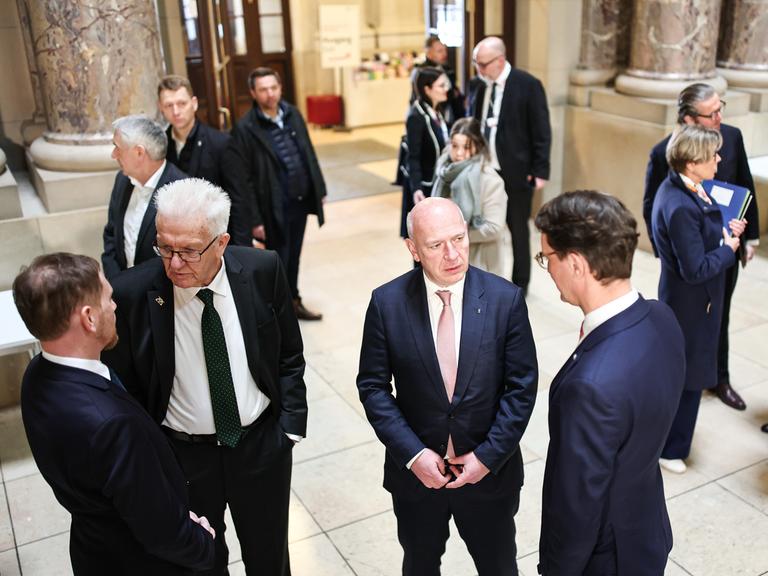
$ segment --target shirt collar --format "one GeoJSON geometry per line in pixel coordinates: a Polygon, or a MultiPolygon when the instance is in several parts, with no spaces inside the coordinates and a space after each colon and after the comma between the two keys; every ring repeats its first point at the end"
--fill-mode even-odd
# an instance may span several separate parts
{"type": "Polygon", "coordinates": [[[224,297],[229,297],[231,290],[226,275],[224,258],[221,259],[221,267],[209,285],[204,287],[196,287],[182,288],[175,286],[173,287],[174,295],[174,301],[179,309],[183,307],[196,297],[197,293],[203,288],[208,288],[215,294],[224,297]]]}
{"type": "Polygon", "coordinates": [[[53,363],[83,370],[99,375],[107,380],[111,381],[109,368],[99,360],[88,359],[72,357],[65,357],[52,354],[43,350],[42,355],[45,359],[53,363]]]}
{"type": "Polygon", "coordinates": [[[701,184],[694,184],[693,180],[681,173],[678,174],[683,182],[689,189],[694,190],[694,189],[698,191],[701,188],[703,191],[703,187],[701,187],[701,184]]]}
{"type": "Polygon", "coordinates": [[[130,180],[134,187],[154,190],[156,187],[166,167],[166,162],[164,159],[161,165],[143,185],[139,182],[133,177],[129,177],[130,180]]]}
{"type": "Polygon", "coordinates": [[[281,126],[284,120],[285,113],[282,101],[278,105],[278,110],[277,117],[273,118],[262,111],[258,103],[254,104],[257,111],[257,115],[261,118],[270,122],[281,126]]]}
{"type": "Polygon", "coordinates": [[[453,302],[457,297],[460,301],[463,297],[464,287],[466,276],[466,274],[457,282],[451,285],[443,287],[439,286],[430,280],[424,272],[423,274],[426,290],[428,296],[434,296],[438,290],[449,290],[451,293],[453,302]]]}
{"type": "Polygon", "coordinates": [[[583,337],[585,337],[603,323],[627,309],[638,300],[639,294],[636,289],[632,288],[629,292],[588,313],[585,317],[583,323],[583,337]]]}

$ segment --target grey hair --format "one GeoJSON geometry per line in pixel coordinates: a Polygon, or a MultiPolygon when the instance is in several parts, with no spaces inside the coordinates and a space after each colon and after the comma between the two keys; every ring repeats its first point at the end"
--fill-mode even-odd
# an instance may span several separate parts
{"type": "Polygon", "coordinates": [[[699,125],[692,125],[682,124],[675,128],[666,148],[666,158],[669,165],[675,172],[682,173],[685,169],[688,162],[697,163],[706,162],[712,158],[722,145],[722,136],[719,131],[699,125]]]}
{"type": "Polygon", "coordinates": [[[685,123],[685,115],[695,119],[698,113],[696,106],[699,103],[709,99],[717,94],[715,88],[708,84],[702,83],[694,83],[683,89],[679,95],[678,100],[678,116],[677,123],[681,124],[685,123]]]}
{"type": "Polygon", "coordinates": [[[209,232],[213,235],[218,235],[226,232],[230,214],[231,202],[228,194],[219,187],[203,179],[197,178],[188,178],[169,183],[157,191],[155,203],[158,217],[189,220],[204,219],[209,232]]]}
{"type": "Polygon", "coordinates": [[[135,114],[137,115],[130,115],[119,118],[112,123],[114,130],[119,131],[124,142],[129,146],[142,146],[152,160],[159,161],[165,159],[168,141],[165,131],[159,123],[144,115],[135,114]]]}

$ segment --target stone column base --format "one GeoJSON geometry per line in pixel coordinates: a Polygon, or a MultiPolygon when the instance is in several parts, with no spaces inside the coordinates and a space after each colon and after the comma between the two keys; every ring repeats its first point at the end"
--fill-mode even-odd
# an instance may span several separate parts
{"type": "Polygon", "coordinates": [[[716,71],[734,88],[752,88],[768,90],[768,70],[764,71],[744,70],[729,68],[722,68],[718,67],[716,71]]]}
{"type": "Polygon", "coordinates": [[[570,83],[579,86],[585,86],[604,85],[614,78],[617,71],[615,68],[604,70],[592,69],[588,69],[576,69],[571,72],[569,76],[570,83]]]}
{"type": "Polygon", "coordinates": [[[30,168],[31,179],[38,194],[49,213],[61,212],[107,205],[109,201],[117,170],[113,169],[104,171],[79,172],[50,170],[37,166],[29,150],[26,157],[30,168]]]}
{"type": "Polygon", "coordinates": [[[23,216],[18,190],[18,185],[9,168],[6,166],[4,171],[0,172],[0,219],[6,219],[19,218],[23,216]]]}
{"type": "Polygon", "coordinates": [[[112,170],[118,168],[117,162],[110,157],[113,149],[113,144],[63,144],[49,141],[43,137],[37,137],[29,147],[29,153],[35,165],[48,170],[67,172],[90,172],[112,170]]]}
{"type": "Polygon", "coordinates": [[[620,74],[615,80],[615,87],[618,92],[628,95],[649,98],[676,99],[683,89],[693,83],[700,82],[713,86],[718,93],[723,94],[729,85],[724,78],[720,76],[702,79],[682,80],[644,78],[627,74],[620,74]]]}

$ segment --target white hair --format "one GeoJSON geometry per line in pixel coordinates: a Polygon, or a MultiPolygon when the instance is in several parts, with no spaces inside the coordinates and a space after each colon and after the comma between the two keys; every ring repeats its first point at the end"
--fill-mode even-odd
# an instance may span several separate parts
{"type": "Polygon", "coordinates": [[[208,231],[213,235],[218,235],[226,232],[230,214],[231,202],[228,194],[219,187],[206,180],[198,178],[188,178],[169,183],[157,191],[155,202],[158,216],[171,219],[179,219],[192,220],[201,219],[205,221],[208,231]]]}
{"type": "Polygon", "coordinates": [[[152,160],[158,161],[165,159],[168,141],[166,134],[161,125],[145,115],[136,114],[120,117],[111,124],[115,131],[119,131],[124,142],[129,146],[141,145],[146,151],[148,155],[152,160]]]}

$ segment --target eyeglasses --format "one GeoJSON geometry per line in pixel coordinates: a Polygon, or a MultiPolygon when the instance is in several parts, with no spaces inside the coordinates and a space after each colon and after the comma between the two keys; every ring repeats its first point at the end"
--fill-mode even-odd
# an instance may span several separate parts
{"type": "Polygon", "coordinates": [[[473,64],[479,69],[484,69],[492,63],[504,55],[500,54],[496,56],[485,62],[481,62],[476,60],[473,60],[473,64]]]}
{"type": "Polygon", "coordinates": [[[723,112],[726,107],[726,103],[723,99],[720,102],[720,107],[711,113],[709,114],[704,114],[696,113],[695,115],[696,117],[707,118],[714,121],[715,116],[720,115],[721,117],[723,112]]]}
{"type": "Polygon", "coordinates": [[[552,251],[547,253],[540,251],[534,257],[539,266],[544,269],[547,269],[548,265],[548,257],[556,254],[556,251],[552,251]]]}
{"type": "Polygon", "coordinates": [[[163,259],[171,260],[175,253],[184,263],[194,263],[198,262],[202,259],[202,255],[208,250],[219,237],[217,234],[202,251],[185,249],[187,250],[174,250],[166,246],[159,246],[156,244],[153,245],[154,252],[163,259]]]}

